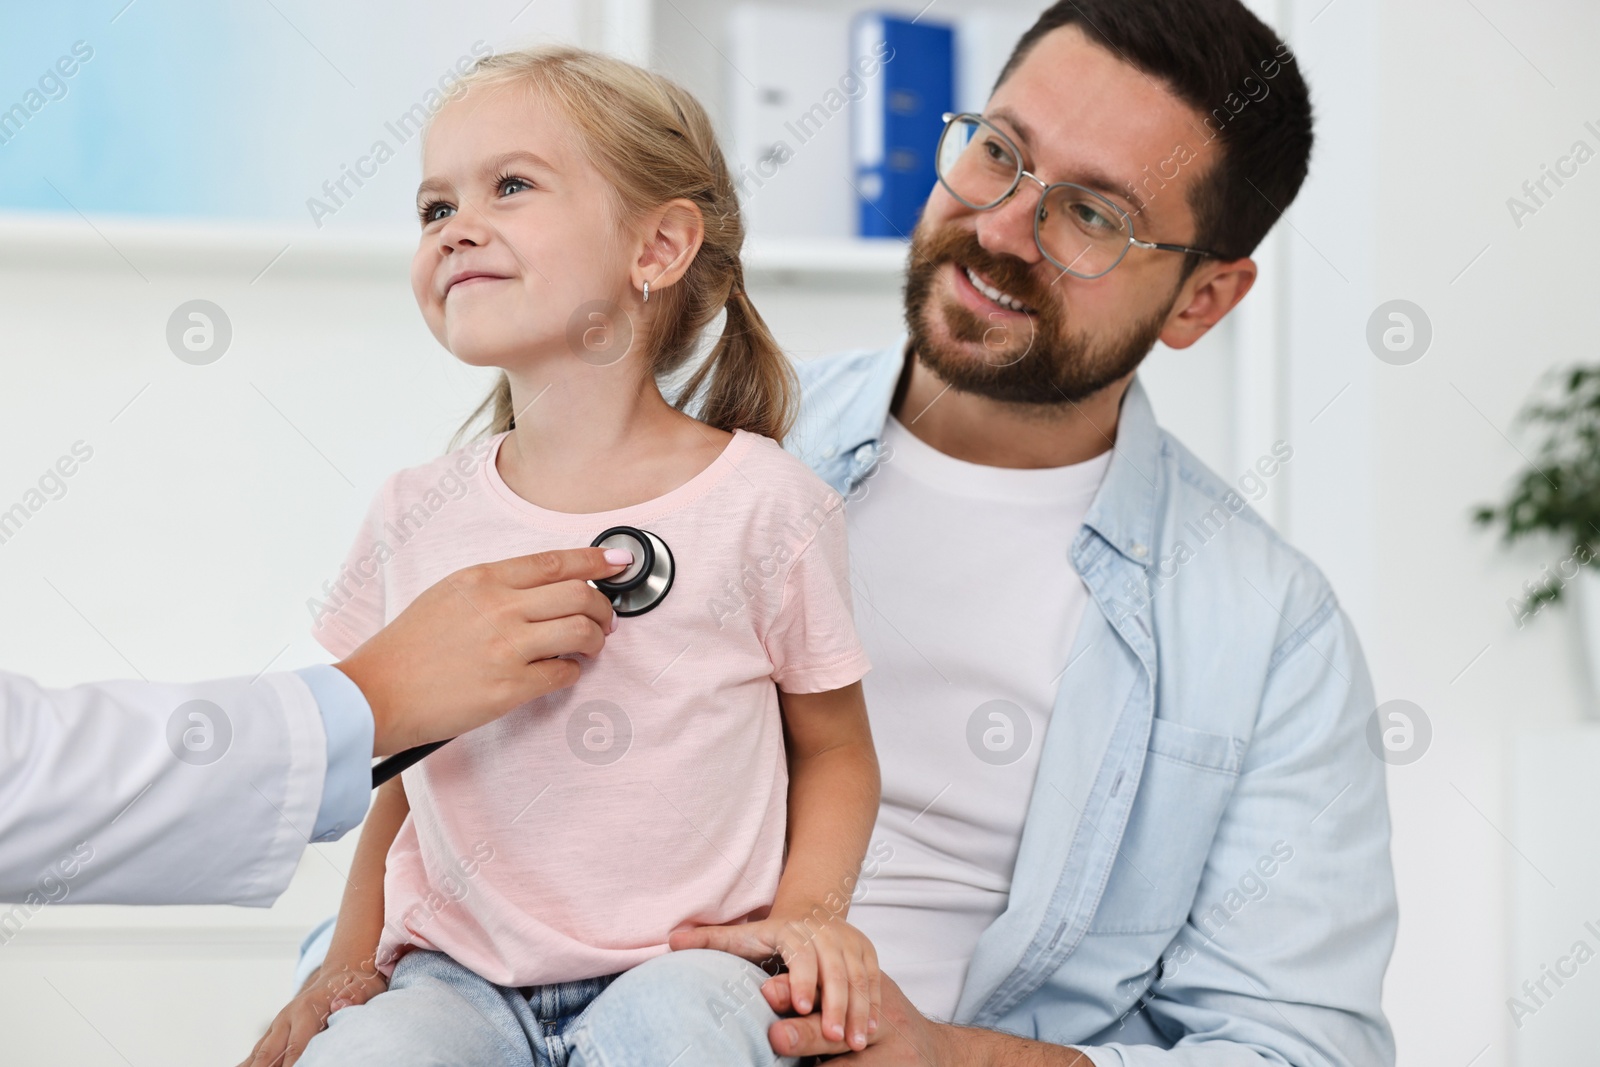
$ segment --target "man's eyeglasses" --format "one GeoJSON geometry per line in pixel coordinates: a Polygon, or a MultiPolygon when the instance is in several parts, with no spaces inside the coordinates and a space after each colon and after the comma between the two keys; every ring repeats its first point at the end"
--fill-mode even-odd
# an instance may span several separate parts
{"type": "Polygon", "coordinates": [[[1014,195],[1025,177],[1040,187],[1041,194],[1034,220],[1035,240],[1043,256],[1064,272],[1083,279],[1099,278],[1115,268],[1132,246],[1223,259],[1222,255],[1205,249],[1140,240],[1134,236],[1131,216],[1114,202],[1086,187],[1068,182],[1046,183],[1024,168],[1018,147],[1006,134],[978,114],[945,114],[946,125],[936,151],[936,168],[939,181],[960,203],[979,211],[996,208],[1014,195]]]}

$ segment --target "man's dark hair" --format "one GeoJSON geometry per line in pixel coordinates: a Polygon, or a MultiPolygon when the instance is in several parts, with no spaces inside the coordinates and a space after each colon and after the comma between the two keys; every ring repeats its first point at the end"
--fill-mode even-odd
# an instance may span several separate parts
{"type": "Polygon", "coordinates": [[[1228,259],[1250,255],[1296,195],[1307,174],[1313,140],[1311,103],[1294,55],[1276,34],[1237,0],[1061,0],[1049,7],[1021,38],[996,83],[1003,83],[1047,33],[1065,26],[1076,26],[1092,41],[1164,85],[1180,100],[1200,112],[1205,124],[1196,134],[1201,144],[1215,137],[1221,150],[1209,173],[1191,187],[1189,200],[1198,228],[1193,244],[1214,250],[1228,259]]]}

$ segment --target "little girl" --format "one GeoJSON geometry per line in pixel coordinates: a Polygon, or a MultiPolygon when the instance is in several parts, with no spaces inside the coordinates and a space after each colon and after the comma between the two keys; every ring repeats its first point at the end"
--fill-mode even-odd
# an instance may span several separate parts
{"type": "MultiPolygon", "coordinates": [[[[652,1048],[650,1033],[631,1035],[639,1054],[613,1060],[594,1034],[614,978],[677,947],[726,944],[753,958],[782,956],[798,1012],[820,1009],[828,1035],[859,1050],[875,1026],[876,960],[869,943],[843,920],[877,810],[878,778],[859,681],[869,666],[853,629],[840,498],[778,445],[792,417],[792,371],[743,291],[742,228],[733,185],[705,111],[677,85],[619,60],[564,47],[485,58],[434,117],[425,143],[413,288],[427,325],[457,359],[506,372],[482,410],[493,420],[489,439],[388,480],[351,552],[345,595],[314,631],[333,656],[346,656],[434,582],[466,564],[585,544],[617,524],[645,528],[670,546],[677,574],[667,597],[649,614],[613,620],[574,684],[446,745],[380,789],[364,826],[322,977],[283,1010],[248,1064],[470,1063],[549,1064],[715,1063],[710,1052],[652,1048]],[[727,314],[721,337],[669,406],[656,381],[686,366],[717,312],[727,314]],[[741,924],[736,937],[703,928],[741,924]]],[[[574,603],[595,591],[573,582],[574,603]]]]}

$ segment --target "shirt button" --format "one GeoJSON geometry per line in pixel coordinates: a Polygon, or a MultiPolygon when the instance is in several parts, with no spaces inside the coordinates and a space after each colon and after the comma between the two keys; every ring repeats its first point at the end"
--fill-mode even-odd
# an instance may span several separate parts
{"type": "Polygon", "coordinates": [[[1131,545],[1130,550],[1133,556],[1141,559],[1147,556],[1148,550],[1146,546],[1142,543],[1135,542],[1131,545]]]}
{"type": "Polygon", "coordinates": [[[855,450],[854,457],[855,463],[859,466],[865,466],[871,463],[875,454],[875,450],[873,445],[869,443],[860,446],[855,450]]]}
{"type": "Polygon", "coordinates": [[[823,453],[823,459],[833,459],[838,453],[838,449],[830,445],[823,453]]]}

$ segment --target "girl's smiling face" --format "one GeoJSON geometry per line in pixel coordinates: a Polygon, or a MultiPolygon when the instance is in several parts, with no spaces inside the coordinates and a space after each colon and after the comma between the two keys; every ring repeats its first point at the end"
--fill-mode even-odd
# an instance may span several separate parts
{"type": "Polygon", "coordinates": [[[578,147],[577,134],[569,120],[536,91],[505,86],[453,100],[436,115],[426,138],[418,207],[423,232],[412,266],[413,291],[427,324],[440,343],[466,364],[519,370],[566,349],[569,323],[580,307],[596,300],[623,307],[631,295],[629,260],[605,179],[578,147]]]}

